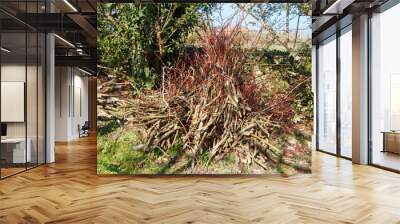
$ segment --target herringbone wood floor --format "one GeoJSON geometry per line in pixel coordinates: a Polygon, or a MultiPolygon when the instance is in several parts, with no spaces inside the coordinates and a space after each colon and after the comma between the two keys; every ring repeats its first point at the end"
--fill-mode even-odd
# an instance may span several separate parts
{"type": "Polygon", "coordinates": [[[43,166],[19,175],[0,181],[0,223],[165,223],[371,223],[376,224],[385,223],[400,223],[400,175],[371,167],[353,165],[348,161],[320,153],[315,153],[313,160],[313,174],[304,174],[287,178],[278,176],[180,177],[100,177],[96,175],[96,161],[95,138],[91,137],[77,142],[57,145],[57,163],[43,166]]]}

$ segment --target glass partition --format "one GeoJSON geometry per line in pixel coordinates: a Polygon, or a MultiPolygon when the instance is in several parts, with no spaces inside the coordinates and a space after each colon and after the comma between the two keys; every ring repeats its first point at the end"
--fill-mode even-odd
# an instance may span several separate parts
{"type": "Polygon", "coordinates": [[[400,95],[400,66],[398,54],[400,51],[399,38],[400,40],[400,33],[393,27],[397,27],[400,20],[400,5],[397,5],[383,12],[375,15],[371,18],[372,40],[371,47],[372,70],[371,77],[371,112],[370,110],[372,148],[371,157],[371,162],[376,165],[396,170],[400,170],[400,103],[399,99],[400,95]]]}
{"type": "Polygon", "coordinates": [[[337,77],[336,68],[336,37],[335,35],[320,44],[318,48],[318,109],[318,149],[327,152],[336,154],[336,91],[336,81],[337,77]]]}
{"type": "Polygon", "coordinates": [[[0,45],[1,49],[0,66],[0,90],[1,95],[0,100],[1,141],[0,148],[0,177],[1,179],[37,166],[37,165],[45,163],[45,61],[46,56],[45,47],[46,42],[45,35],[34,28],[22,22],[14,17],[23,16],[25,12],[32,13],[36,13],[43,9],[44,1],[19,1],[9,2],[1,1],[0,8],[15,9],[14,15],[0,11],[0,45]]]}
{"type": "Polygon", "coordinates": [[[351,25],[341,31],[340,42],[340,102],[340,151],[341,155],[348,158],[352,158],[352,29],[351,25]]]}
{"type": "Polygon", "coordinates": [[[45,147],[46,149],[45,140],[45,123],[46,125],[45,116],[45,103],[46,95],[45,97],[46,92],[45,90],[46,86],[45,81],[46,81],[45,76],[46,54],[45,49],[46,41],[44,33],[38,33],[38,63],[37,67],[38,71],[37,80],[37,116],[38,114],[37,121],[37,144],[38,150],[37,161],[39,165],[45,163],[46,159],[46,154],[45,147]]]}
{"type": "Polygon", "coordinates": [[[35,32],[27,32],[27,47],[28,51],[27,72],[27,96],[26,100],[27,105],[26,109],[27,113],[27,150],[30,151],[30,159],[27,164],[27,168],[33,167],[37,165],[38,151],[38,141],[37,137],[38,131],[38,93],[38,59],[38,34],[35,32]]]}
{"type": "Polygon", "coordinates": [[[2,53],[1,62],[1,112],[1,127],[2,131],[1,142],[2,172],[1,170],[2,178],[26,170],[26,162],[30,162],[31,154],[30,150],[26,151],[27,145],[26,136],[27,132],[25,104],[26,104],[26,87],[27,68],[26,63],[27,59],[26,36],[26,32],[15,32],[5,33],[3,32],[1,36],[2,53]]]}

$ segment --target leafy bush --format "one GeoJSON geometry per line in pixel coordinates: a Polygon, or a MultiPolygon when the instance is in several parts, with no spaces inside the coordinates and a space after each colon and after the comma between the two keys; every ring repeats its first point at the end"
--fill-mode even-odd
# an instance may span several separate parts
{"type": "MultiPolygon", "coordinates": [[[[293,108],[295,113],[293,118],[295,123],[302,121],[311,121],[313,118],[313,96],[311,84],[311,45],[308,43],[301,43],[295,52],[291,53],[281,50],[258,49],[251,57],[258,61],[259,70],[266,70],[276,75],[276,79],[271,81],[274,87],[280,89],[284,88],[286,92],[290,93],[290,97],[292,98],[291,105],[293,108]]],[[[270,94],[277,94],[273,91],[269,91],[270,94]]]]}
{"type": "Polygon", "coordinates": [[[200,26],[203,21],[201,18],[211,11],[211,5],[205,4],[179,4],[175,3],[151,4],[137,4],[133,3],[127,4],[107,3],[109,4],[99,4],[98,11],[98,49],[100,56],[100,62],[99,70],[100,74],[108,74],[112,73],[125,76],[130,77],[135,85],[140,88],[147,87],[152,87],[157,84],[160,79],[162,71],[162,66],[169,65],[173,62],[177,52],[185,41],[187,37],[194,27],[200,26]]]}

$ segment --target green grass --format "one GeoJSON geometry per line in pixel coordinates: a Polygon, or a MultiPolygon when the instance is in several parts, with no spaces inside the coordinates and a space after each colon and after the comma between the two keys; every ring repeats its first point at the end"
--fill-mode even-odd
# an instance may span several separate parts
{"type": "Polygon", "coordinates": [[[98,173],[107,174],[112,173],[125,174],[130,173],[132,168],[131,163],[140,163],[145,157],[144,153],[139,151],[132,150],[132,147],[140,142],[140,137],[138,133],[132,132],[121,132],[119,136],[115,139],[111,138],[110,135],[99,135],[98,138],[98,169],[97,167],[98,173]]]}
{"type": "Polygon", "coordinates": [[[100,126],[98,130],[98,135],[100,136],[104,136],[110,133],[111,133],[120,127],[121,125],[119,121],[115,119],[107,122],[103,122],[103,124],[102,125],[98,125],[100,126]]]}
{"type": "MultiPolygon", "coordinates": [[[[103,135],[98,135],[98,149],[97,153],[98,163],[97,170],[99,174],[171,174],[190,173],[193,171],[197,173],[252,173],[253,165],[237,167],[237,163],[236,158],[233,154],[229,154],[217,161],[213,161],[211,164],[207,164],[210,157],[209,151],[205,150],[197,155],[195,170],[192,170],[192,156],[190,152],[184,152],[182,149],[183,145],[183,138],[178,143],[167,149],[155,148],[149,149],[146,153],[143,148],[136,147],[144,142],[143,138],[139,132],[134,130],[128,131],[121,128],[115,128],[113,132],[103,135]]],[[[292,135],[287,135],[283,134],[272,143],[278,148],[285,147],[288,139],[295,137],[301,143],[307,142],[309,136],[300,134],[292,135]]],[[[310,162],[310,154],[303,155],[301,154],[291,157],[294,163],[299,165],[310,162]]],[[[273,170],[278,173],[286,173],[288,168],[284,166],[279,165],[273,170]]],[[[275,155],[279,157],[282,155],[275,155]]]]}
{"type": "Polygon", "coordinates": [[[146,153],[141,149],[133,149],[138,145],[143,143],[142,137],[138,132],[134,131],[127,132],[119,129],[114,131],[112,137],[110,134],[106,135],[98,135],[98,161],[97,172],[100,174],[151,174],[174,173],[175,171],[173,167],[180,156],[180,150],[183,145],[182,140],[167,150],[156,148],[151,149],[150,152],[146,153]]]}

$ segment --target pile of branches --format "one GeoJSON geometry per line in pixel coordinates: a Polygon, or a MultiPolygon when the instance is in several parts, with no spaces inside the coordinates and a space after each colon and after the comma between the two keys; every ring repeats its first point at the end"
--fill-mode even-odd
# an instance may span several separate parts
{"type": "Polygon", "coordinates": [[[234,155],[237,163],[248,167],[255,164],[266,170],[276,166],[282,163],[283,150],[272,145],[270,141],[272,132],[280,129],[283,118],[289,120],[292,115],[290,110],[282,112],[276,104],[289,107],[287,98],[274,98],[263,94],[265,87],[262,80],[258,79],[255,74],[254,67],[250,61],[248,55],[253,50],[245,40],[239,27],[212,28],[204,31],[200,37],[200,48],[193,55],[180,58],[173,67],[165,68],[160,89],[144,93],[135,99],[126,115],[127,121],[143,132],[144,143],[134,148],[149,153],[156,148],[161,149],[169,149],[179,142],[183,142],[182,150],[187,154],[191,155],[191,165],[193,170],[198,164],[198,154],[208,153],[206,167],[228,155],[234,155]]]}

